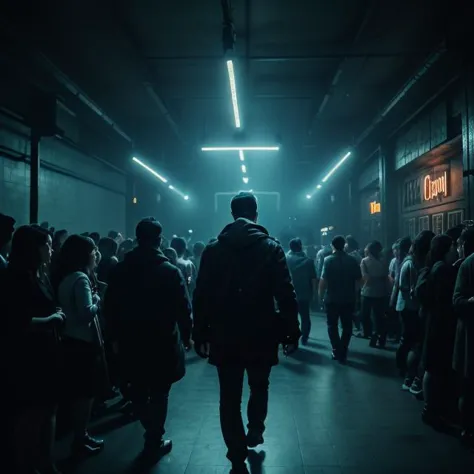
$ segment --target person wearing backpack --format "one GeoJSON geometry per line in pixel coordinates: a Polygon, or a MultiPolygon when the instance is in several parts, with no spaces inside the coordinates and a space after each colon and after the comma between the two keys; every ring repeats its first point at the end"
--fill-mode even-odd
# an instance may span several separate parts
{"type": "Polygon", "coordinates": [[[216,241],[209,244],[203,252],[193,300],[193,310],[194,324],[193,337],[196,353],[203,358],[208,358],[210,364],[217,367],[220,387],[220,416],[222,433],[228,450],[227,458],[232,462],[232,474],[248,473],[245,461],[248,455],[248,449],[262,444],[268,405],[269,378],[272,367],[278,363],[278,345],[283,344],[285,355],[297,350],[300,336],[297,301],[282,245],[270,236],[265,228],[257,224],[257,200],[253,194],[241,192],[231,200],[231,209],[234,222],[225,227],[216,241]],[[250,394],[248,406],[248,433],[245,432],[241,414],[241,402],[245,372],[247,372],[250,394]],[[278,310],[274,309],[276,300],[278,310]]]}

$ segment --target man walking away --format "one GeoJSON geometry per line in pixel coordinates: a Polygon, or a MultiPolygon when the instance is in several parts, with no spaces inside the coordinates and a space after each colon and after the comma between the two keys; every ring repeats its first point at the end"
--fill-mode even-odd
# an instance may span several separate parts
{"type": "Polygon", "coordinates": [[[163,438],[165,431],[164,427],[167,414],[168,400],[171,385],[185,376],[184,345],[189,346],[192,325],[190,308],[185,283],[179,270],[166,259],[160,250],[162,227],[154,218],[145,218],[137,225],[136,232],[138,247],[126,254],[124,261],[118,264],[111,277],[105,297],[105,314],[107,326],[116,344],[122,374],[130,385],[130,397],[137,415],[145,430],[145,455],[151,455],[154,461],[172,449],[172,442],[163,438]]]}
{"type": "Polygon", "coordinates": [[[307,344],[311,329],[310,309],[312,300],[317,294],[317,279],[315,265],[313,260],[306,256],[303,250],[302,241],[298,238],[290,240],[290,251],[287,257],[287,261],[297,298],[299,313],[301,318],[302,340],[303,345],[307,344]]]}
{"type": "Polygon", "coordinates": [[[328,335],[332,346],[332,359],[345,363],[352,332],[352,320],[356,298],[359,289],[362,276],[360,266],[356,259],[343,250],[346,243],[344,236],[336,236],[332,241],[333,254],[327,257],[324,261],[323,269],[319,287],[319,293],[321,300],[323,296],[327,314],[328,335]],[[339,318],[342,325],[342,337],[339,333],[339,318]]]}
{"type": "Polygon", "coordinates": [[[267,413],[269,378],[272,366],[278,364],[278,345],[283,344],[286,355],[297,349],[300,335],[296,297],[282,247],[276,240],[269,236],[265,228],[257,224],[257,200],[253,194],[243,192],[232,198],[231,209],[235,222],[226,226],[216,242],[210,243],[203,252],[193,303],[194,328],[193,337],[197,353],[217,367],[220,386],[220,414],[222,433],[228,449],[227,457],[232,463],[232,474],[248,473],[245,463],[249,448],[262,444],[267,413]],[[241,403],[244,372],[247,372],[250,394],[247,411],[248,417],[248,432],[246,436],[241,415],[241,403]],[[275,299],[279,310],[275,311],[275,299]]]}

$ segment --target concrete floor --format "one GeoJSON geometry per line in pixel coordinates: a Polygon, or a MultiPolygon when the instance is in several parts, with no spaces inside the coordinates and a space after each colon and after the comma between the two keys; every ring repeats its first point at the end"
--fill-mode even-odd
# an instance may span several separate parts
{"type": "MultiPolygon", "coordinates": [[[[291,357],[282,356],[280,365],[274,369],[271,377],[269,414],[265,442],[253,457],[251,467],[252,474],[326,474],[457,473],[474,473],[474,454],[463,449],[456,438],[435,432],[420,422],[422,404],[409,394],[401,391],[401,380],[395,377],[393,349],[383,351],[369,348],[367,341],[353,338],[348,365],[343,366],[331,360],[323,315],[314,315],[313,320],[313,332],[310,344],[291,357]]],[[[152,469],[140,472],[152,474],[223,474],[229,472],[230,466],[225,456],[226,451],[220,430],[218,411],[218,383],[215,369],[193,354],[189,355],[187,376],[172,389],[166,435],[173,440],[174,450],[152,469]]],[[[142,428],[137,422],[113,429],[104,427],[104,421],[97,426],[105,432],[106,447],[100,455],[83,463],[74,470],[77,474],[120,474],[129,472],[131,463],[143,447],[142,428]]],[[[244,396],[244,404],[248,396],[248,388],[244,396]]],[[[108,419],[106,424],[119,420],[108,419]]]]}

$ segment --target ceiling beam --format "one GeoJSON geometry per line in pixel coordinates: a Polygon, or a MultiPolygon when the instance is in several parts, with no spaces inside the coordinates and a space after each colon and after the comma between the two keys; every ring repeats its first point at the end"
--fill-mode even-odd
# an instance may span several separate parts
{"type": "MultiPolygon", "coordinates": [[[[157,107],[162,115],[168,123],[171,129],[180,142],[185,142],[185,141],[176,122],[173,118],[166,105],[154,86],[155,79],[152,71],[147,62],[144,62],[145,70],[145,80],[142,82],[144,87],[153,102],[157,107]]],[[[128,26],[124,18],[123,12],[115,4],[111,10],[111,11],[115,11],[115,16],[122,32],[134,51],[138,61],[143,61],[142,47],[141,46],[135,35],[128,26]]]]}
{"type": "MultiPolygon", "coordinates": [[[[412,50],[410,51],[393,51],[379,52],[359,51],[351,52],[347,51],[322,53],[307,55],[275,56],[252,56],[248,57],[240,55],[233,56],[235,59],[248,60],[252,62],[303,62],[348,59],[377,59],[407,57],[424,57],[430,52],[427,50],[412,50]]],[[[222,61],[224,56],[189,55],[191,56],[147,56],[143,58],[148,61],[165,62],[181,61],[183,62],[190,61],[222,61]]]]}
{"type": "MultiPolygon", "coordinates": [[[[338,84],[348,60],[350,56],[344,56],[341,60],[336,69],[328,89],[320,103],[315,113],[313,111],[309,119],[307,134],[309,135],[312,133],[314,125],[322,115],[328,103],[338,84]]],[[[377,1],[371,0],[366,10],[354,36],[351,43],[350,50],[354,49],[367,26],[372,16],[377,1]]]]}

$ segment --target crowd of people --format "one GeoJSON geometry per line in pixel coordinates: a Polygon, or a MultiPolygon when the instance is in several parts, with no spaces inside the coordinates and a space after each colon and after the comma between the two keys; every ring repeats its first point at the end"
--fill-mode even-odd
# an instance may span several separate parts
{"type": "Polygon", "coordinates": [[[299,304],[304,345],[309,336],[310,326],[307,308],[317,293],[324,304],[333,359],[345,364],[352,335],[367,339],[371,348],[385,348],[389,338],[398,344],[395,364],[403,380],[402,389],[425,401],[421,420],[439,430],[448,430],[457,425],[462,427],[462,441],[474,448],[474,273],[474,227],[470,221],[439,235],[427,230],[421,231],[413,241],[408,237],[397,240],[392,247],[392,255],[388,255],[379,241],[370,242],[362,252],[353,236],[335,236],[330,246],[325,246],[318,251],[314,260],[307,256],[299,239],[291,240],[288,261],[299,304]]]}
{"type": "Polygon", "coordinates": [[[14,218],[0,214],[0,287],[5,326],[4,343],[8,356],[6,389],[10,408],[8,424],[16,472],[28,474],[59,474],[53,458],[58,405],[68,404],[72,437],[71,452],[75,460],[101,451],[105,441],[90,436],[88,429],[94,407],[118,393],[146,431],[142,458],[154,462],[172,449],[172,441],[164,438],[168,399],[172,385],[185,376],[185,353],[191,349],[217,368],[220,386],[220,412],[222,432],[234,474],[246,473],[247,450],[263,443],[271,368],[278,363],[279,345],[287,356],[309,341],[311,333],[311,309],[326,312],[332,359],[343,364],[347,362],[352,335],[366,339],[373,350],[385,348],[390,339],[398,343],[395,364],[403,379],[402,389],[425,401],[421,419],[438,430],[461,424],[463,441],[474,449],[474,325],[474,226],[459,226],[439,235],[423,230],[413,241],[407,237],[396,241],[389,256],[379,241],[370,242],[362,252],[353,236],[335,236],[330,244],[316,252],[294,237],[287,252],[258,222],[257,200],[252,193],[240,193],[231,200],[232,222],[206,244],[197,241],[191,248],[185,238],[164,239],[160,222],[150,217],[139,222],[132,240],[113,230],[104,238],[95,232],[79,235],[52,229],[48,223],[16,227],[14,218]],[[241,400],[245,371],[250,385],[247,431],[242,423],[241,400]]]}

